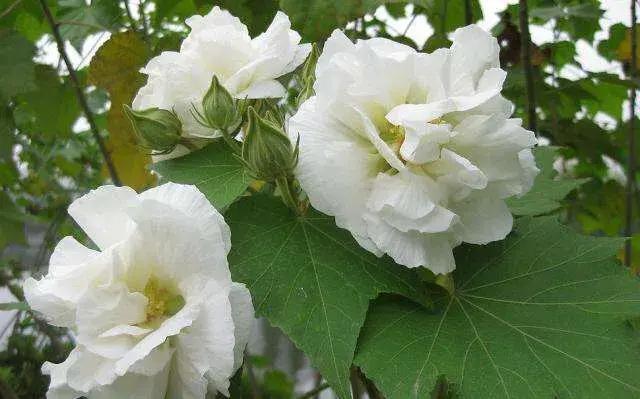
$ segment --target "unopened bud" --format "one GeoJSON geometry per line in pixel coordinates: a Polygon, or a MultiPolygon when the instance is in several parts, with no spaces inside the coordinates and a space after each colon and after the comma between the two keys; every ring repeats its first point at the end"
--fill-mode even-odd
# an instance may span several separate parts
{"type": "Polygon", "coordinates": [[[226,89],[218,80],[217,76],[214,76],[210,86],[202,101],[202,111],[201,115],[196,109],[197,118],[202,124],[216,130],[226,133],[232,132],[241,124],[243,111],[241,102],[236,101],[226,89]]]}
{"type": "Polygon", "coordinates": [[[301,90],[297,98],[297,103],[299,105],[314,95],[315,71],[317,62],[320,55],[320,52],[315,42],[310,53],[302,68],[299,78],[301,82],[301,90]]]}
{"type": "Polygon", "coordinates": [[[269,120],[261,118],[253,108],[249,106],[248,115],[248,125],[242,148],[242,157],[246,165],[255,177],[261,180],[272,181],[290,175],[297,162],[297,157],[298,149],[292,147],[290,140],[279,126],[269,120]]]}
{"type": "Polygon", "coordinates": [[[174,113],[170,111],[158,108],[151,108],[144,110],[134,110],[125,103],[124,111],[131,123],[137,138],[138,143],[143,147],[158,153],[168,153],[172,151],[181,140],[182,125],[180,121],[174,113]]]}

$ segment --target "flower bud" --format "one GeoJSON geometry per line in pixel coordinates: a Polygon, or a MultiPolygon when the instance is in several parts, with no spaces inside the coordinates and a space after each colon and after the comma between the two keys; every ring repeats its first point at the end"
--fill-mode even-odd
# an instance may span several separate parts
{"type": "Polygon", "coordinates": [[[201,123],[211,128],[227,133],[234,131],[239,126],[242,121],[242,110],[238,106],[237,102],[220,82],[215,75],[210,86],[202,101],[202,114],[198,114],[201,123]]]}
{"type": "Polygon", "coordinates": [[[170,153],[181,140],[182,125],[180,121],[173,112],[155,107],[144,110],[134,110],[125,103],[124,111],[131,123],[137,138],[138,143],[143,147],[158,153],[170,153]]]}
{"type": "Polygon", "coordinates": [[[316,66],[320,53],[316,44],[314,42],[310,54],[304,64],[299,77],[301,84],[301,90],[297,98],[297,102],[298,106],[314,95],[315,72],[316,66]]]}
{"type": "Polygon", "coordinates": [[[249,107],[248,114],[248,125],[242,148],[242,157],[245,164],[255,177],[261,180],[272,181],[290,175],[297,162],[297,149],[292,148],[290,140],[278,125],[266,119],[260,117],[252,107],[249,107]]]}

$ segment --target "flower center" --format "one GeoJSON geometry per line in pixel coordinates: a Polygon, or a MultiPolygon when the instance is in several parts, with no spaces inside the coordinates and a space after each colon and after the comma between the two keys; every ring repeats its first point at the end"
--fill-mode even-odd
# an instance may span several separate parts
{"type": "Polygon", "coordinates": [[[161,283],[157,278],[152,276],[149,279],[142,293],[147,297],[148,301],[146,309],[146,318],[144,324],[153,324],[164,319],[166,317],[174,315],[184,306],[185,302],[184,298],[166,285],[161,283]]]}

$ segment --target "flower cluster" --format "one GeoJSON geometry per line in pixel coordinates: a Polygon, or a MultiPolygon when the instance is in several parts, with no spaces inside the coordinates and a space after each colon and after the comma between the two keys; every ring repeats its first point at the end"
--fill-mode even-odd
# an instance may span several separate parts
{"type": "MultiPolygon", "coordinates": [[[[243,100],[282,97],[286,89],[275,79],[293,71],[305,61],[312,46],[299,44],[301,36],[290,29],[289,17],[279,12],[266,32],[251,40],[246,26],[227,12],[214,7],[210,14],[186,19],[191,31],[178,52],[163,52],[143,69],[149,80],[126,111],[145,147],[178,157],[188,149],[176,149],[176,137],[223,138],[242,160],[252,176],[276,184],[287,204],[298,212],[304,210],[295,197],[295,178],[315,209],[335,217],[337,225],[349,230],[362,247],[380,256],[387,253],[401,266],[427,268],[437,274],[446,274],[456,268],[452,250],[462,242],[484,244],[504,238],[511,231],[513,219],[504,199],[528,192],[538,171],[531,150],[536,143],[535,134],[523,128],[521,120],[512,118],[513,105],[500,95],[506,74],[499,66],[497,41],[475,25],[456,30],[451,47],[426,54],[387,39],[360,40],[355,44],[337,29],[327,41],[319,58],[315,49],[297,80],[303,87],[297,102],[305,100],[286,122],[286,135],[280,128],[288,115],[276,115],[243,100]],[[245,140],[240,153],[235,135],[244,126],[245,140]]],[[[62,364],[46,363],[42,370],[52,376],[48,398],[204,398],[211,390],[228,396],[229,380],[240,366],[254,316],[251,298],[245,286],[232,282],[226,258],[231,245],[229,228],[220,214],[195,187],[169,183],[139,194],[128,188],[104,186],[76,200],[68,211],[100,250],[90,249],[68,236],[59,243],[52,255],[48,274],[41,280],[27,279],[24,293],[31,307],[48,317],[52,324],[73,329],[77,346],[62,364]]]]}
{"type": "Polygon", "coordinates": [[[316,68],[315,95],[306,101],[289,121],[288,130],[292,140],[300,139],[297,177],[315,209],[334,216],[338,225],[349,230],[361,246],[378,255],[386,253],[398,263],[410,267],[424,266],[436,273],[448,273],[456,267],[451,249],[463,242],[483,244],[504,238],[512,229],[512,216],[503,199],[528,192],[538,171],[530,149],[537,143],[534,134],[521,127],[521,120],[510,118],[514,107],[499,94],[506,74],[499,66],[497,40],[478,27],[472,25],[455,31],[451,48],[438,50],[430,54],[419,53],[407,46],[385,39],[360,40],[355,44],[337,29],[325,44],[316,68]]]}
{"type": "MultiPolygon", "coordinates": [[[[214,138],[218,132],[201,124],[193,111],[202,112],[201,102],[212,82],[214,76],[235,99],[279,98],[285,94],[285,88],[275,79],[292,71],[302,64],[311,50],[310,44],[300,45],[301,36],[291,29],[289,18],[281,12],[277,13],[272,23],[264,33],[252,39],[246,26],[236,17],[216,6],[205,16],[195,15],[185,21],[192,31],[183,42],[179,52],[167,51],[152,59],[141,71],[148,76],[147,85],[140,89],[133,102],[133,109],[140,110],[155,107],[175,112],[182,124],[184,137],[214,138]]],[[[186,153],[185,148],[178,148],[179,152],[186,153]]]]}
{"type": "Polygon", "coordinates": [[[46,316],[52,325],[71,328],[75,335],[76,347],[62,364],[44,363],[43,372],[51,376],[48,399],[67,399],[85,396],[92,398],[193,398],[204,399],[208,389],[228,395],[229,379],[242,363],[243,352],[251,332],[254,311],[249,293],[244,285],[232,282],[226,257],[230,249],[230,231],[222,217],[195,187],[168,183],[138,195],[131,188],[104,186],[72,202],[68,212],[100,249],[93,251],[69,236],[60,241],[51,257],[48,275],[40,280],[28,279],[24,284],[25,295],[31,307],[46,316]]]}

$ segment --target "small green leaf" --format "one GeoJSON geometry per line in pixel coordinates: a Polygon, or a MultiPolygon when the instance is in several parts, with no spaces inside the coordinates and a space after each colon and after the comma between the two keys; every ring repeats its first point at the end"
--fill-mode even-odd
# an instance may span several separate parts
{"type": "Polygon", "coordinates": [[[161,162],[154,164],[153,169],[166,179],[173,182],[185,184],[194,184],[204,193],[217,209],[222,209],[228,206],[244,192],[250,183],[250,179],[239,160],[235,157],[230,149],[223,142],[215,142],[197,151],[182,157],[161,162]]]}
{"type": "Polygon", "coordinates": [[[35,52],[35,46],[18,33],[7,30],[0,30],[0,98],[8,99],[14,95],[36,89],[34,64],[32,58],[35,52]]]}
{"type": "Polygon", "coordinates": [[[9,303],[0,303],[0,311],[20,310],[25,311],[29,309],[29,306],[24,302],[13,302],[9,303]]]}
{"type": "Polygon", "coordinates": [[[232,249],[228,259],[234,280],[245,283],[251,291],[257,314],[266,317],[271,324],[282,329],[295,344],[306,353],[340,398],[350,398],[349,375],[358,335],[371,300],[382,292],[394,292],[419,299],[420,295],[415,285],[418,279],[411,271],[395,264],[388,258],[378,258],[361,248],[346,230],[339,229],[331,218],[310,209],[306,216],[296,217],[279,200],[262,196],[253,196],[241,200],[230,207],[225,217],[232,230],[232,249]]]}
{"type": "Polygon", "coordinates": [[[504,241],[485,246],[463,246],[456,252],[457,268],[454,273],[457,288],[454,294],[444,301],[440,313],[429,312],[414,304],[394,298],[382,298],[373,304],[360,337],[355,361],[390,399],[426,398],[441,374],[466,398],[513,398],[524,399],[553,398],[640,398],[638,334],[630,327],[629,320],[640,313],[640,285],[614,258],[623,241],[619,239],[581,236],[550,217],[520,219],[513,234],[504,241]]]}
{"type": "Polygon", "coordinates": [[[8,244],[22,244],[26,242],[25,235],[24,218],[21,216],[22,214],[12,201],[10,197],[4,192],[0,190],[0,253],[8,244]]]}
{"type": "Polygon", "coordinates": [[[553,147],[537,147],[534,151],[538,166],[541,170],[535,181],[532,190],[520,198],[511,198],[506,201],[513,214],[519,216],[532,216],[545,214],[553,211],[561,207],[561,201],[572,191],[588,180],[586,179],[555,179],[556,172],[553,168],[553,163],[557,149],[553,147]]]}

